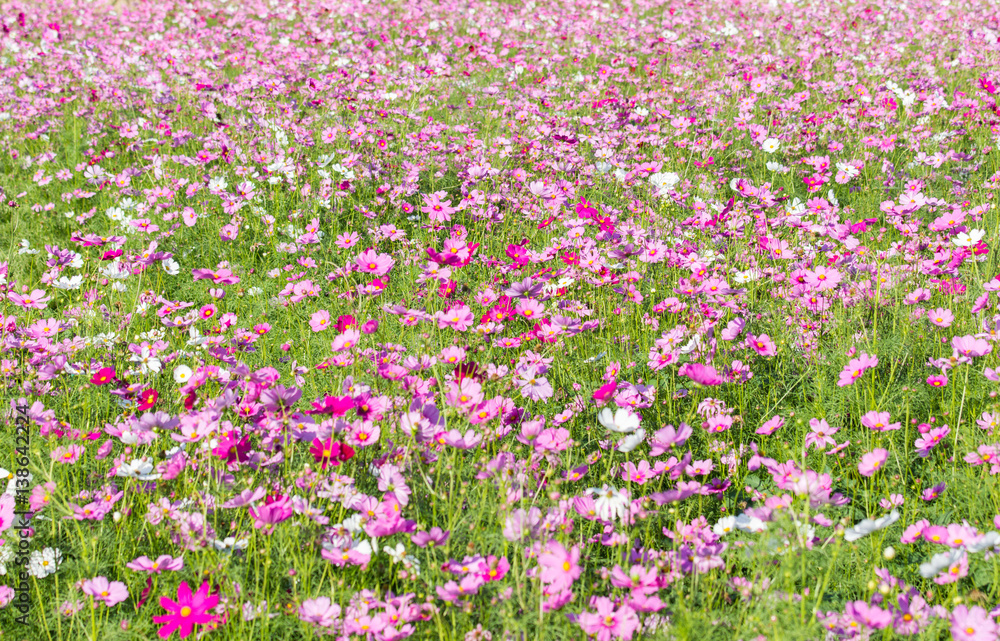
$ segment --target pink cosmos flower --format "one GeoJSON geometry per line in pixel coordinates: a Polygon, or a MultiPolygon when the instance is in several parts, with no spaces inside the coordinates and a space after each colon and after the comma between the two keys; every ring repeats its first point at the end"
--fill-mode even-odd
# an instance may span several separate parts
{"type": "Polygon", "coordinates": [[[172,557],[168,555],[161,555],[154,561],[143,555],[126,564],[126,568],[139,572],[147,572],[151,574],[158,574],[164,571],[179,571],[183,569],[184,565],[183,557],[172,557]]]}
{"type": "Polygon", "coordinates": [[[369,249],[357,256],[355,260],[355,266],[358,271],[365,273],[369,273],[381,276],[388,273],[395,264],[395,260],[388,254],[376,252],[374,249],[369,249]]]}
{"type": "Polygon", "coordinates": [[[773,416],[754,432],[757,434],[768,436],[772,434],[784,425],[784,419],[779,416],[773,416]]]}
{"type": "Polygon", "coordinates": [[[981,357],[987,355],[992,352],[992,346],[985,340],[969,335],[959,337],[957,336],[953,337],[951,343],[953,348],[959,355],[967,357],[981,357]]]}
{"type": "Polygon", "coordinates": [[[129,595],[126,585],[122,582],[118,581],[111,582],[105,577],[99,576],[92,579],[85,580],[82,585],[82,590],[84,593],[94,597],[95,601],[103,601],[107,607],[111,607],[127,599],[129,595]]]}
{"type": "Polygon", "coordinates": [[[309,324],[313,332],[318,332],[323,331],[329,327],[331,319],[330,314],[327,310],[319,310],[311,315],[309,324]]]}
{"type": "Polygon", "coordinates": [[[773,340],[766,334],[764,334],[757,336],[750,334],[747,339],[752,349],[753,349],[759,354],[765,356],[773,356],[777,354],[777,349],[773,340]]]}
{"type": "Polygon", "coordinates": [[[812,447],[816,447],[821,450],[825,449],[825,445],[836,445],[836,441],[831,437],[838,432],[839,428],[829,426],[825,419],[820,419],[812,418],[809,423],[812,431],[806,435],[804,442],[804,448],[807,450],[812,447]]]}
{"type": "Polygon", "coordinates": [[[351,232],[338,235],[334,244],[343,249],[347,249],[353,246],[359,242],[360,238],[356,232],[351,232]]]}
{"type": "Polygon", "coordinates": [[[72,444],[68,446],[60,446],[54,449],[50,454],[52,460],[65,464],[73,464],[77,462],[85,451],[84,447],[78,444],[72,444]]]}
{"type": "Polygon", "coordinates": [[[90,379],[91,384],[101,386],[116,380],[116,376],[114,368],[108,367],[103,367],[90,379]]]}
{"type": "Polygon", "coordinates": [[[930,527],[929,520],[924,519],[914,523],[906,528],[900,539],[901,543],[908,544],[914,543],[922,538],[926,529],[930,527]]]}
{"type": "Polygon", "coordinates": [[[356,346],[360,336],[360,331],[356,329],[350,329],[340,334],[332,341],[331,348],[333,352],[344,352],[349,351],[356,346]]]}
{"type": "Polygon", "coordinates": [[[970,608],[963,604],[955,607],[952,612],[951,625],[952,638],[956,641],[995,641],[998,631],[998,626],[991,618],[989,613],[981,607],[977,606],[970,608]]]}
{"type": "Polygon", "coordinates": [[[899,430],[901,426],[900,422],[890,423],[891,417],[890,413],[886,412],[878,412],[873,410],[865,414],[861,418],[861,424],[865,427],[877,432],[895,430],[899,430]]]}
{"type": "Polygon", "coordinates": [[[542,582],[548,584],[554,590],[559,590],[571,587],[573,583],[581,574],[581,569],[579,565],[580,553],[579,546],[574,546],[568,551],[558,541],[550,541],[546,547],[545,551],[538,556],[539,565],[543,568],[539,576],[542,582]]]}
{"type": "Polygon", "coordinates": [[[258,508],[250,507],[249,512],[254,521],[254,528],[259,529],[267,527],[266,531],[273,531],[273,526],[291,517],[293,510],[290,500],[284,496],[268,496],[264,505],[258,508]]]}
{"type": "Polygon", "coordinates": [[[470,309],[463,304],[459,304],[446,311],[440,311],[435,314],[439,328],[444,329],[449,327],[461,332],[468,330],[472,325],[474,321],[474,317],[470,309]]]}
{"type": "Polygon", "coordinates": [[[639,620],[635,611],[629,605],[624,604],[616,610],[613,601],[606,597],[596,597],[593,601],[596,612],[584,612],[579,615],[578,622],[586,635],[595,637],[597,641],[610,641],[614,638],[630,640],[639,625],[639,620]]]}
{"type": "Polygon", "coordinates": [[[161,597],[159,601],[160,606],[166,610],[169,614],[152,617],[154,622],[165,624],[158,631],[160,638],[166,639],[176,630],[180,630],[180,637],[185,638],[193,632],[196,625],[205,625],[217,622],[220,617],[207,613],[218,605],[219,595],[209,595],[210,585],[206,580],[196,593],[192,593],[191,589],[187,582],[182,582],[178,588],[178,597],[176,601],[166,597],[161,597]]]}
{"type": "Polygon", "coordinates": [[[915,444],[915,448],[920,456],[926,458],[937,444],[944,440],[950,433],[950,429],[948,425],[943,426],[930,429],[928,432],[921,437],[916,439],[915,444]]]}
{"type": "Polygon", "coordinates": [[[12,527],[15,519],[15,497],[10,494],[0,495],[0,533],[12,527]]]}
{"type": "MultiPolygon", "coordinates": [[[[934,578],[934,582],[939,585],[945,585],[957,582],[968,575],[968,554],[963,552],[957,560],[950,564],[946,570],[934,578]]],[[[996,639],[994,634],[990,639],[996,639]]]]}
{"type": "Polygon", "coordinates": [[[875,605],[869,605],[867,602],[858,600],[853,602],[848,603],[845,609],[845,613],[860,625],[874,629],[882,629],[888,627],[892,621],[892,617],[891,613],[875,605]]]}
{"type": "Polygon", "coordinates": [[[837,385],[841,387],[849,386],[862,375],[868,369],[878,366],[878,358],[862,352],[859,357],[850,360],[841,372],[837,385]]]}
{"type": "Polygon", "coordinates": [[[43,290],[35,289],[29,294],[22,295],[12,292],[7,294],[8,299],[14,304],[27,309],[45,309],[50,299],[43,290]]]}
{"type": "Polygon", "coordinates": [[[427,214],[431,222],[447,222],[451,220],[451,214],[457,211],[451,204],[451,200],[442,200],[447,196],[447,192],[441,191],[428,194],[422,196],[425,205],[420,209],[423,213],[427,214]]]}
{"type": "Polygon", "coordinates": [[[927,312],[927,316],[931,323],[939,327],[945,328],[950,327],[954,320],[954,316],[950,309],[938,308],[927,312]]]}
{"type": "Polygon", "coordinates": [[[842,276],[838,270],[825,267],[821,265],[806,273],[805,279],[807,285],[819,291],[823,291],[835,289],[838,283],[842,280],[842,276]]]}
{"type": "Polygon", "coordinates": [[[864,476],[869,477],[881,469],[887,460],[888,455],[888,451],[882,448],[875,448],[877,449],[863,455],[858,465],[859,472],[864,476]]]}
{"type": "Polygon", "coordinates": [[[341,614],[341,607],[337,604],[332,602],[329,597],[319,597],[315,599],[308,599],[302,602],[298,612],[300,620],[315,624],[321,627],[328,628],[334,625],[341,614]]]}
{"type": "Polygon", "coordinates": [[[685,363],[678,371],[679,375],[684,376],[701,385],[710,386],[720,385],[724,381],[713,366],[700,363],[685,363]]]}

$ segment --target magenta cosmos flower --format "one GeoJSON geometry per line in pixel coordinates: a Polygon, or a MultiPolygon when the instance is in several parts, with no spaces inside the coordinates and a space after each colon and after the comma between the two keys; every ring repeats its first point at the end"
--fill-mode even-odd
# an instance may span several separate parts
{"type": "Polygon", "coordinates": [[[207,613],[218,605],[219,599],[218,595],[209,595],[210,584],[206,581],[201,586],[196,593],[192,593],[191,589],[187,582],[182,582],[178,588],[178,597],[176,602],[168,597],[161,597],[159,603],[169,614],[153,617],[153,622],[166,624],[158,631],[160,638],[168,638],[174,631],[180,629],[180,638],[185,638],[193,632],[196,625],[206,625],[218,621],[220,617],[207,613]]]}
{"type": "Polygon", "coordinates": [[[684,376],[701,385],[708,386],[719,385],[724,381],[713,366],[700,363],[687,363],[679,369],[678,374],[684,376]]]}

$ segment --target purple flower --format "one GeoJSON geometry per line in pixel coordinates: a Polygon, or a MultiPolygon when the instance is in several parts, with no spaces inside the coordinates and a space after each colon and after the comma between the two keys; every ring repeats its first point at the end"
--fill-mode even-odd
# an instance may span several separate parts
{"type": "Polygon", "coordinates": [[[925,489],[922,494],[921,498],[926,501],[932,501],[939,497],[946,487],[946,484],[942,482],[930,488],[925,489]]]}
{"type": "Polygon", "coordinates": [[[450,537],[450,531],[443,531],[438,527],[432,527],[430,531],[421,531],[411,536],[411,541],[420,547],[426,547],[429,545],[432,547],[441,545],[450,537]]]}
{"type": "Polygon", "coordinates": [[[650,456],[656,457],[675,447],[680,447],[690,438],[693,432],[692,428],[685,423],[681,423],[677,430],[672,425],[668,425],[654,433],[650,442],[651,446],[650,456]]]}

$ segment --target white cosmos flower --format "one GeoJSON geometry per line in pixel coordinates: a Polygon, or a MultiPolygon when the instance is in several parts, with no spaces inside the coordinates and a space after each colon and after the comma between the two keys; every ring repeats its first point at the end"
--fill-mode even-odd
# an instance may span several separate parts
{"type": "Polygon", "coordinates": [[[402,562],[405,556],[406,552],[404,545],[401,543],[397,543],[395,547],[384,546],[383,551],[392,558],[394,562],[398,563],[402,562]]]}
{"type": "Polygon", "coordinates": [[[762,144],[762,150],[768,153],[773,153],[778,150],[780,146],[780,142],[776,139],[772,138],[767,138],[762,144]]]}
{"type": "Polygon", "coordinates": [[[973,229],[968,232],[961,232],[951,239],[954,244],[960,247],[969,247],[977,244],[985,237],[985,231],[980,229],[973,229]]]}
{"type": "Polygon", "coordinates": [[[964,548],[957,548],[952,550],[936,554],[927,562],[920,565],[919,569],[921,576],[927,579],[931,578],[939,574],[943,570],[958,562],[965,556],[966,552],[964,548]]]}
{"type": "Polygon", "coordinates": [[[5,545],[0,548],[0,576],[5,576],[7,573],[7,564],[11,562],[14,558],[14,545],[5,545]]]}
{"type": "Polygon", "coordinates": [[[213,541],[213,547],[220,552],[228,549],[241,550],[246,549],[250,540],[246,538],[241,539],[237,539],[234,537],[227,537],[224,539],[217,539],[213,541]]]}
{"type": "Polygon", "coordinates": [[[963,547],[970,553],[977,553],[996,547],[1000,542],[1000,533],[994,531],[990,531],[984,535],[978,540],[963,547]]]}
{"type": "Polygon", "coordinates": [[[722,537],[736,529],[736,516],[731,515],[721,518],[713,527],[713,532],[718,536],[722,537]]]}
{"type": "Polygon", "coordinates": [[[767,530],[767,524],[758,517],[752,517],[743,512],[734,520],[735,527],[741,530],[753,533],[760,533],[767,530]]]}
{"type": "Polygon", "coordinates": [[[787,173],[790,169],[782,164],[777,162],[770,161],[766,163],[766,168],[770,171],[785,174],[783,173],[787,173]]]}
{"type": "Polygon", "coordinates": [[[142,457],[134,460],[127,464],[122,465],[117,468],[116,476],[141,480],[148,481],[158,480],[161,475],[155,472],[155,468],[149,459],[142,457]]]}
{"type": "Polygon", "coordinates": [[[161,361],[153,354],[148,346],[143,346],[140,354],[134,354],[130,357],[130,361],[138,363],[142,374],[146,374],[150,372],[158,373],[161,368],[161,361]]]}
{"type": "Polygon", "coordinates": [[[628,408],[619,408],[613,415],[610,408],[604,408],[598,415],[599,422],[606,428],[611,431],[619,433],[630,433],[635,431],[640,425],[640,417],[636,415],[628,408]]]}
{"type": "Polygon", "coordinates": [[[37,578],[43,578],[51,574],[55,573],[62,560],[62,554],[60,550],[49,547],[41,551],[35,551],[31,553],[28,565],[28,574],[37,578]]]}
{"type": "Polygon", "coordinates": [[[605,521],[612,521],[618,518],[622,518],[626,515],[629,500],[628,494],[612,486],[606,484],[599,488],[590,488],[585,491],[594,496],[595,510],[599,518],[605,521]]]}
{"type": "Polygon", "coordinates": [[[172,276],[179,274],[179,263],[171,258],[172,259],[166,259],[161,262],[161,266],[167,274],[172,276]]]}
{"type": "Polygon", "coordinates": [[[849,178],[853,178],[860,174],[860,170],[853,164],[849,163],[837,162],[836,166],[838,170],[844,172],[849,178]]]}
{"type": "Polygon", "coordinates": [[[845,530],[844,539],[849,542],[853,542],[869,534],[883,529],[895,523],[900,517],[900,513],[895,509],[889,514],[874,520],[870,519],[864,519],[851,528],[845,530]]]}
{"type": "Polygon", "coordinates": [[[654,189],[658,190],[665,189],[670,189],[680,182],[680,176],[674,172],[660,172],[649,175],[649,180],[654,189]]]}
{"type": "Polygon", "coordinates": [[[792,201],[791,203],[786,205],[785,209],[787,214],[792,216],[801,215],[806,212],[806,206],[800,199],[796,197],[792,201]]]}
{"type": "Polygon", "coordinates": [[[760,277],[760,272],[752,269],[742,272],[738,271],[734,272],[734,281],[738,284],[744,284],[758,280],[760,277]]]}
{"type": "Polygon", "coordinates": [[[636,448],[640,444],[644,441],[646,434],[644,428],[640,428],[628,435],[619,442],[617,449],[619,452],[626,453],[630,452],[636,448]]]}
{"type": "Polygon", "coordinates": [[[63,276],[54,282],[53,286],[59,289],[66,290],[74,290],[78,289],[82,286],[83,280],[82,275],[75,275],[71,277],[63,276]]]}
{"type": "Polygon", "coordinates": [[[193,373],[190,367],[185,365],[180,365],[174,369],[173,374],[174,381],[178,384],[182,384],[187,382],[191,377],[193,373]]]}

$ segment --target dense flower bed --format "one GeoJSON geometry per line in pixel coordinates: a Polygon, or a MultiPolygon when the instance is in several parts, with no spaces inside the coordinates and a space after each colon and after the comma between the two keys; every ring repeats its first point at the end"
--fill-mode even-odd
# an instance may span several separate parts
{"type": "Polygon", "coordinates": [[[631,638],[998,638],[1000,511],[996,340],[1000,334],[1000,278],[996,264],[1000,58],[998,13],[987,2],[526,2],[13,2],[0,11],[0,365],[4,411],[12,428],[4,432],[6,493],[0,496],[0,624],[5,635],[53,639],[233,638],[454,639],[631,638]]]}

